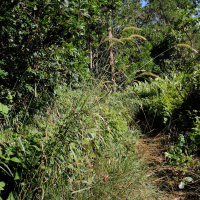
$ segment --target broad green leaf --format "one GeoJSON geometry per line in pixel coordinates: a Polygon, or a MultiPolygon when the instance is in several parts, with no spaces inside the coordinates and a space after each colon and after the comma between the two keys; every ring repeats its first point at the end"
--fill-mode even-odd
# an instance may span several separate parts
{"type": "Polygon", "coordinates": [[[89,154],[89,157],[92,158],[97,158],[97,155],[95,154],[89,154]]]}
{"type": "Polygon", "coordinates": [[[90,142],[86,139],[83,139],[83,142],[87,144],[90,142]]]}
{"type": "Polygon", "coordinates": [[[0,154],[0,158],[2,158],[6,160],[10,160],[10,159],[5,157],[5,156],[0,154]]]}
{"type": "Polygon", "coordinates": [[[5,183],[4,182],[0,182],[0,191],[3,190],[5,189],[3,188],[5,185],[5,183]]]}
{"type": "Polygon", "coordinates": [[[7,99],[11,101],[13,99],[12,95],[9,94],[7,97],[7,99]]]}
{"type": "Polygon", "coordinates": [[[16,171],[14,180],[20,180],[20,178],[18,172],[17,173],[16,171]]]}
{"type": "Polygon", "coordinates": [[[29,1],[28,4],[30,7],[34,8],[34,7],[29,1]]]}
{"type": "Polygon", "coordinates": [[[9,195],[7,200],[15,200],[15,199],[12,192],[9,194],[9,195]]]}
{"type": "Polygon", "coordinates": [[[14,162],[21,163],[21,160],[16,157],[12,157],[14,158],[9,159],[14,162]]]}
{"type": "Polygon", "coordinates": [[[0,103],[0,113],[4,114],[8,114],[9,109],[8,106],[4,105],[5,104],[0,103]]]}

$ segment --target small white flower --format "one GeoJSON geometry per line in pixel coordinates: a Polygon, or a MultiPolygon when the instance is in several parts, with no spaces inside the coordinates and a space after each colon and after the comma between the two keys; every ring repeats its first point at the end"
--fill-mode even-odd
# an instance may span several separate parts
{"type": "Polygon", "coordinates": [[[179,185],[179,189],[184,189],[185,184],[183,183],[185,182],[181,182],[179,185]]]}

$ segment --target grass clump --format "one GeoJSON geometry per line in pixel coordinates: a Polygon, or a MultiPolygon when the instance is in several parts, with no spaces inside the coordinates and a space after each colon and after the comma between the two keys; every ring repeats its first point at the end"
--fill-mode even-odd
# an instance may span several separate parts
{"type": "Polygon", "coordinates": [[[93,88],[85,87],[84,90],[72,90],[68,88],[60,88],[56,93],[60,96],[54,103],[54,107],[50,107],[47,111],[46,115],[36,115],[32,124],[22,127],[15,133],[11,129],[1,131],[0,163],[2,180],[5,184],[1,197],[6,200],[9,195],[17,199],[145,199],[149,198],[156,199],[155,190],[147,181],[145,169],[141,159],[135,154],[139,136],[139,131],[135,128],[130,128],[128,121],[130,117],[128,109],[120,97],[120,93],[112,94],[109,92],[106,93],[97,88],[93,88]]]}

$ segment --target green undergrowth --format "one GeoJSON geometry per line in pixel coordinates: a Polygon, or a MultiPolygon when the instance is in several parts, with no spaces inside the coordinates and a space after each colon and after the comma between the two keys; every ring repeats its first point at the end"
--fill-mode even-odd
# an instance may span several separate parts
{"type": "Polygon", "coordinates": [[[140,133],[136,126],[131,123],[132,117],[128,102],[123,99],[121,91],[114,94],[110,91],[105,92],[97,88],[89,88],[85,87],[84,90],[73,90],[61,87],[57,90],[58,97],[54,103],[54,107],[49,107],[46,113],[41,113],[35,116],[31,124],[24,126],[2,130],[0,140],[0,165],[1,169],[0,174],[1,179],[0,186],[2,199],[86,199],[157,199],[156,190],[152,186],[147,178],[145,171],[145,167],[140,157],[136,156],[136,147],[140,133]]]}
{"type": "Polygon", "coordinates": [[[132,89],[138,97],[139,101],[137,101],[137,104],[140,104],[140,110],[135,113],[135,118],[137,118],[144,122],[145,122],[145,126],[146,130],[144,131],[150,131],[154,130],[158,133],[160,131],[166,130],[173,122],[174,118],[173,117],[175,109],[180,107],[184,101],[184,97],[186,96],[186,92],[183,87],[182,83],[184,78],[184,73],[175,73],[170,75],[172,77],[167,76],[160,78],[150,79],[150,82],[144,81],[146,82],[140,82],[135,84],[132,89]]]}
{"type": "Polygon", "coordinates": [[[181,72],[173,73],[169,76],[150,78],[146,81],[141,82],[137,82],[132,86],[127,87],[126,91],[122,93],[122,99],[126,100],[129,106],[129,115],[133,120],[128,122],[133,125],[139,125],[141,132],[148,135],[149,133],[152,135],[163,134],[164,138],[168,138],[163,142],[170,144],[170,148],[165,152],[167,163],[171,165],[182,166],[180,167],[199,165],[199,162],[193,162],[192,158],[198,153],[200,145],[200,139],[199,117],[200,119],[199,104],[200,92],[199,82],[197,78],[198,70],[195,75],[185,74],[181,72]]]}

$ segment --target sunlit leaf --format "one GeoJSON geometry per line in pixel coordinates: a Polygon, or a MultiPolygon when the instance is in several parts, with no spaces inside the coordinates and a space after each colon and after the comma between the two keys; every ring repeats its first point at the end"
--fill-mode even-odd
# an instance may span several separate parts
{"type": "Polygon", "coordinates": [[[9,195],[7,200],[15,200],[15,199],[12,192],[9,194],[9,195]]]}
{"type": "Polygon", "coordinates": [[[14,158],[9,159],[14,162],[21,163],[21,160],[16,157],[12,157],[14,158]]]}
{"type": "Polygon", "coordinates": [[[20,180],[20,177],[17,171],[15,174],[14,180],[20,180]]]}
{"type": "Polygon", "coordinates": [[[9,109],[8,106],[4,105],[5,104],[0,103],[0,113],[4,114],[8,114],[9,109]]]}
{"type": "Polygon", "coordinates": [[[4,182],[0,182],[0,191],[3,190],[5,189],[2,187],[5,187],[5,183],[4,182]]]}

